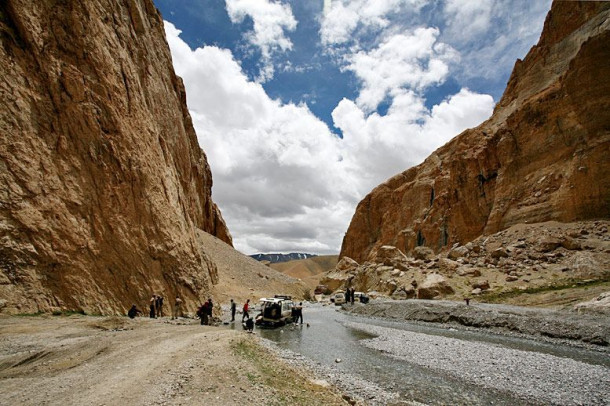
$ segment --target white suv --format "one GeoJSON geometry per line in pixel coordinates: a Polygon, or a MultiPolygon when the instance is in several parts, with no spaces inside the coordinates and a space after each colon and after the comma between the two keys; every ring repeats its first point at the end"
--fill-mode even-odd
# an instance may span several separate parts
{"type": "Polygon", "coordinates": [[[346,295],[342,292],[338,292],[333,295],[335,305],[339,305],[344,304],[346,303],[345,296],[346,295]]]}

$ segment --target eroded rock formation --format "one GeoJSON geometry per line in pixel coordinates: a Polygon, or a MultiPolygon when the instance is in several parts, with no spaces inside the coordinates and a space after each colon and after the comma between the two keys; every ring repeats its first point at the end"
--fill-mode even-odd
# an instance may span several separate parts
{"type": "Polygon", "coordinates": [[[555,220],[565,222],[610,217],[610,82],[606,78],[610,77],[610,5],[606,2],[573,2],[555,1],[547,18],[539,43],[534,46],[523,61],[517,61],[506,90],[490,119],[474,129],[467,130],[436,151],[420,165],[395,176],[376,188],[359,204],[343,241],[341,257],[347,256],[361,263],[372,258],[379,246],[390,245],[410,254],[417,246],[427,246],[437,252],[458,243],[463,245],[481,235],[494,233],[519,223],[555,220]]]}
{"type": "MultiPolygon", "coordinates": [[[[429,299],[446,297],[454,299],[469,297],[486,300],[491,296],[510,298],[523,292],[550,291],[569,291],[580,286],[587,287],[597,286],[606,289],[610,274],[610,220],[597,220],[569,223],[551,222],[532,224],[519,224],[494,234],[482,236],[462,246],[455,246],[448,252],[424,257],[406,256],[394,247],[384,245],[373,260],[358,264],[347,257],[342,257],[341,262],[355,264],[349,267],[338,267],[324,275],[322,282],[335,290],[353,287],[357,290],[397,299],[429,299]]],[[[569,304],[576,294],[572,293],[553,299],[559,302],[564,299],[569,304]]]]}
{"type": "Polygon", "coordinates": [[[197,228],[215,235],[231,245],[231,238],[220,213],[211,198],[212,177],[205,155],[198,145],[187,108],[183,83],[174,73],[161,17],[150,0],[113,0],[61,1],[9,0],[0,2],[0,90],[1,96],[0,121],[0,311],[22,313],[60,309],[83,310],[89,313],[122,313],[133,303],[141,303],[153,293],[164,293],[166,297],[179,294],[186,300],[187,308],[195,306],[217,277],[215,266],[196,239],[197,228]]]}

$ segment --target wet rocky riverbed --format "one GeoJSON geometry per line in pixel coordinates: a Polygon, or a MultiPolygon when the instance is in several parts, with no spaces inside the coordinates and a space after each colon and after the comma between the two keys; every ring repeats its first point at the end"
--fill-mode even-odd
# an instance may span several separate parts
{"type": "Polygon", "coordinates": [[[457,329],[450,326],[391,321],[350,315],[332,306],[313,305],[305,309],[305,324],[270,330],[257,330],[261,337],[269,340],[268,345],[287,361],[312,369],[320,379],[336,385],[360,403],[375,405],[399,404],[458,405],[608,405],[610,397],[610,360],[607,351],[581,348],[519,337],[494,334],[486,331],[457,329]]]}

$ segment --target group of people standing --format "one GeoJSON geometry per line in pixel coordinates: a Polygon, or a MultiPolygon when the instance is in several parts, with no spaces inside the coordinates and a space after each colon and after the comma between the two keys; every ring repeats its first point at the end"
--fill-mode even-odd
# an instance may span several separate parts
{"type": "MultiPolygon", "coordinates": [[[[210,298],[199,307],[196,314],[201,320],[201,325],[210,325],[212,321],[214,304],[211,298],[210,298]]],[[[163,317],[163,305],[164,300],[163,296],[153,294],[149,302],[149,318],[163,317]]],[[[179,296],[176,297],[172,314],[172,319],[176,319],[179,317],[184,317],[183,312],[183,302],[179,296]]],[[[247,299],[242,308],[242,322],[249,321],[253,322],[249,314],[250,308],[250,299],[247,299]]],[[[144,313],[137,308],[135,304],[128,310],[128,317],[133,318],[144,313]]],[[[235,301],[231,298],[230,302],[231,322],[235,322],[235,317],[237,305],[235,301]]],[[[300,317],[302,324],[302,307],[298,306],[295,311],[296,320],[300,317]]]]}
{"type": "Polygon", "coordinates": [[[197,315],[201,320],[201,325],[210,325],[212,318],[213,308],[214,306],[211,298],[209,298],[207,302],[205,302],[201,305],[197,311],[197,315]]]}
{"type": "MultiPolygon", "coordinates": [[[[149,317],[152,318],[163,317],[163,313],[164,297],[159,295],[153,294],[149,302],[149,317]]],[[[172,314],[172,319],[180,317],[183,317],[182,302],[181,297],[176,296],[173,313],[172,314]]],[[[140,311],[134,303],[130,309],[129,308],[128,315],[130,318],[134,318],[138,315],[143,313],[141,310],[140,311]]]]}
{"type": "Polygon", "coordinates": [[[163,303],[164,299],[163,296],[153,294],[149,302],[149,317],[152,318],[163,317],[163,303]]]}

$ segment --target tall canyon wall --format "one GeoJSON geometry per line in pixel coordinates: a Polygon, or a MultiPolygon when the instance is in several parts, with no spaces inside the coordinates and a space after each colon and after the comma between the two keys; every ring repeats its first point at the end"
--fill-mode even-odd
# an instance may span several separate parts
{"type": "Polygon", "coordinates": [[[198,145],[187,107],[183,82],[174,73],[161,17],[151,0],[5,0],[0,3],[0,95],[0,312],[25,313],[58,309],[82,310],[88,313],[121,313],[133,303],[142,304],[153,293],[180,294],[191,308],[208,292],[217,277],[216,266],[197,241],[196,232],[199,228],[231,244],[231,238],[218,209],[211,198],[212,177],[205,155],[198,145]]]}
{"type": "Polygon", "coordinates": [[[610,217],[610,70],[610,2],[589,2],[555,1],[547,17],[539,43],[533,47],[523,61],[517,61],[504,94],[490,119],[474,129],[467,130],[433,153],[421,164],[393,177],[376,188],[359,203],[343,242],[341,254],[361,262],[366,261],[380,246],[391,245],[409,253],[414,247],[424,245],[438,251],[457,243],[463,244],[481,235],[493,233],[519,223],[556,220],[565,222],[610,217]]]}

